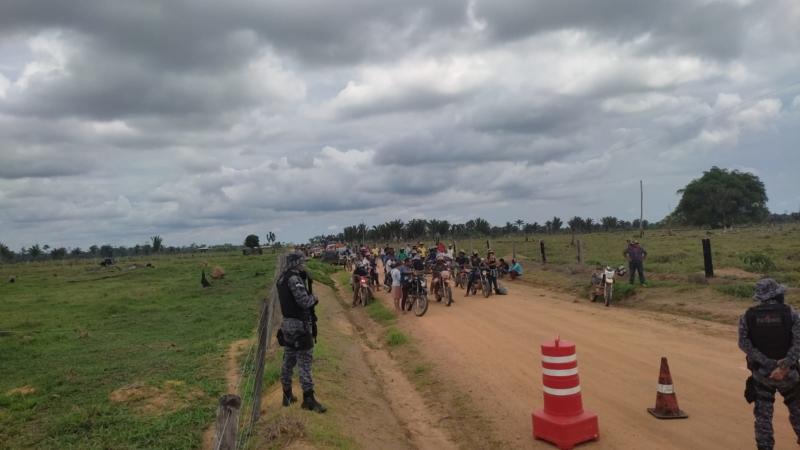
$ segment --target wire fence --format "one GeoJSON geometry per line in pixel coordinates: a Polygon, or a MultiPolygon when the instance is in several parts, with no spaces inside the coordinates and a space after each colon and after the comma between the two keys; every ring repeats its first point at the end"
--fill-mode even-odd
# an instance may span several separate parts
{"type": "Polygon", "coordinates": [[[217,428],[215,434],[213,450],[236,450],[248,448],[261,412],[261,400],[266,354],[270,344],[273,331],[281,316],[278,306],[278,298],[276,284],[278,278],[285,269],[285,255],[278,255],[275,273],[268,298],[263,299],[257,325],[257,339],[251,343],[245,356],[242,360],[234,392],[230,393],[240,400],[234,405],[224,400],[230,395],[223,396],[220,400],[220,405],[217,412],[217,428]],[[249,420],[242,421],[242,411],[249,412],[249,420]]]}

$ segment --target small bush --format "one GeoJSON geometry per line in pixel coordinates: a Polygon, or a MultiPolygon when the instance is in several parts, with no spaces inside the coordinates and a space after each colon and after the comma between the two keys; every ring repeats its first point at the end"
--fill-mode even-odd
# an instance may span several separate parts
{"type": "Polygon", "coordinates": [[[407,336],[400,331],[394,328],[392,328],[388,331],[386,341],[389,346],[397,346],[402,345],[408,342],[407,336]]]}
{"type": "Polygon", "coordinates": [[[764,254],[758,253],[750,253],[745,255],[741,258],[745,265],[748,271],[756,273],[765,273],[777,269],[771,258],[764,254]]]}

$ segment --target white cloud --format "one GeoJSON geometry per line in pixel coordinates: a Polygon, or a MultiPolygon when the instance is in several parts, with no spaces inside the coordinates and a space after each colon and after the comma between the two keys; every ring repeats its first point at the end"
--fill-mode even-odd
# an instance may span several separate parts
{"type": "Polygon", "coordinates": [[[793,109],[800,109],[800,94],[793,99],[792,106],[793,109]]]}

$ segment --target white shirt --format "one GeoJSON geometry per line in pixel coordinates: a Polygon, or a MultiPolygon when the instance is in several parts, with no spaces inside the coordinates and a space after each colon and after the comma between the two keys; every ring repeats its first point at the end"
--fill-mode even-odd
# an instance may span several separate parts
{"type": "Polygon", "coordinates": [[[392,287],[399,287],[401,284],[401,271],[397,268],[393,268],[391,271],[392,283],[392,287]]]}

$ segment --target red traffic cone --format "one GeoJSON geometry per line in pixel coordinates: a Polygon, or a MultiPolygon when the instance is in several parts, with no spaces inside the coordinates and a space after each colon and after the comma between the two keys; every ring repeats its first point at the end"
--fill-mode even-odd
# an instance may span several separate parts
{"type": "Polygon", "coordinates": [[[567,450],[580,443],[599,438],[598,418],[595,413],[583,410],[580,382],[578,374],[575,344],[555,338],[556,340],[541,345],[542,357],[543,389],[544,407],[532,413],[533,437],[553,443],[560,449],[567,450]]]}
{"type": "Polygon", "coordinates": [[[666,356],[661,358],[659,378],[657,389],[656,404],[654,408],[647,408],[648,412],[658,419],[673,419],[688,418],[688,414],[679,409],[678,403],[671,377],[666,356]]]}

